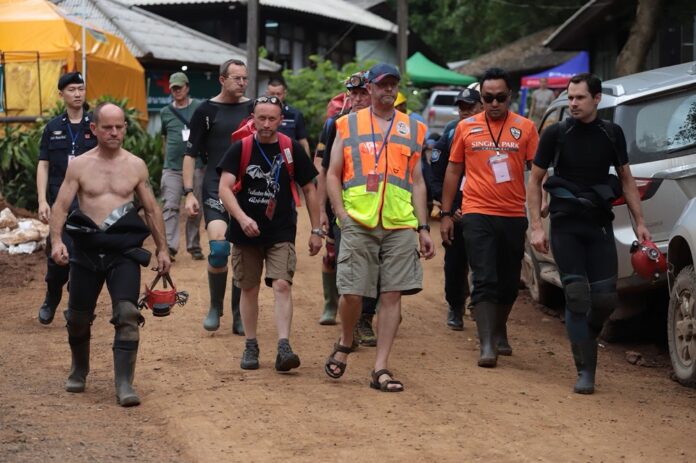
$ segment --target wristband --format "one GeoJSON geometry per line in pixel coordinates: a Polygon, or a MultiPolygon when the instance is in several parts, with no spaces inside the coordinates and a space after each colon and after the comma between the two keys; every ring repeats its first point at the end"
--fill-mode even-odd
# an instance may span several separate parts
{"type": "Polygon", "coordinates": [[[417,230],[419,232],[423,230],[430,232],[431,228],[429,224],[420,224],[422,225],[418,225],[417,230]]]}
{"type": "Polygon", "coordinates": [[[315,228],[311,230],[311,234],[313,234],[323,238],[326,234],[321,228],[315,228]]]}
{"type": "Polygon", "coordinates": [[[440,210],[439,213],[440,218],[445,217],[452,217],[452,211],[448,211],[440,210]]]}
{"type": "Polygon", "coordinates": [[[189,193],[193,193],[193,189],[191,188],[184,188],[183,191],[184,196],[188,195],[189,193]]]}

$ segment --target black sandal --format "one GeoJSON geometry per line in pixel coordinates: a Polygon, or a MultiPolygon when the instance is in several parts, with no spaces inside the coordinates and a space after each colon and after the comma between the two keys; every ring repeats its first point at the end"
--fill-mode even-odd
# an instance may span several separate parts
{"type": "Polygon", "coordinates": [[[339,352],[349,354],[354,350],[351,347],[342,345],[340,343],[340,338],[334,345],[334,349],[328,358],[325,364],[325,371],[328,376],[334,379],[338,379],[344,374],[348,364],[339,361],[334,358],[334,355],[339,352]],[[338,373],[331,369],[331,367],[338,367],[338,373]]]}
{"type": "Polygon", "coordinates": [[[402,392],[404,389],[403,382],[394,379],[392,374],[388,369],[383,369],[378,371],[372,371],[372,380],[370,383],[371,388],[379,390],[383,392],[402,392]],[[383,375],[389,375],[392,379],[386,380],[380,383],[379,378],[383,375]],[[390,388],[389,385],[399,385],[401,388],[390,388]]]}

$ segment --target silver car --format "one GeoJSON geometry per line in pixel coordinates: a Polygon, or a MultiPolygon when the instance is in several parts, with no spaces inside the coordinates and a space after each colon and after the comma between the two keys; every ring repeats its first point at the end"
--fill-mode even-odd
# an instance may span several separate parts
{"type": "Polygon", "coordinates": [[[431,132],[441,132],[447,123],[458,118],[458,109],[455,103],[456,97],[461,90],[434,90],[430,95],[427,103],[422,113],[423,118],[426,120],[428,128],[431,132]]]}
{"type": "MultiPolygon", "coordinates": [[[[599,106],[599,117],[613,121],[621,126],[626,137],[629,162],[640,192],[646,224],[660,250],[666,254],[671,232],[690,198],[675,182],[668,182],[656,174],[688,164],[696,163],[696,61],[644,72],[603,82],[602,99],[599,106]]],[[[634,273],[630,259],[629,249],[636,238],[627,206],[621,199],[614,206],[614,228],[618,257],[618,288],[621,298],[630,292],[639,291],[664,283],[665,278],[657,282],[647,281],[634,273]]],[[[540,254],[527,245],[523,269],[523,279],[529,288],[533,298],[542,304],[548,302],[553,287],[561,287],[560,277],[552,254],[540,254]]],[[[540,124],[540,133],[551,124],[569,117],[567,96],[564,91],[550,106],[540,124]]],[[[549,222],[546,218],[544,225],[548,233],[549,222]]]]}

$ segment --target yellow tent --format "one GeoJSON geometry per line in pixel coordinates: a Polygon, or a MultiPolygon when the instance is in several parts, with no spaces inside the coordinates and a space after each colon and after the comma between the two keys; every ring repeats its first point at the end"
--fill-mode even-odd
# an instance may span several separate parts
{"type": "MultiPolygon", "coordinates": [[[[79,18],[67,17],[63,11],[47,0],[0,0],[0,63],[4,67],[5,103],[3,107],[5,116],[38,116],[58,101],[57,80],[62,73],[82,69],[82,30],[79,18]]],[[[128,105],[138,110],[142,119],[147,118],[144,70],[121,39],[111,34],[91,28],[87,23],[86,40],[87,74],[87,99],[91,100],[104,95],[110,95],[117,98],[128,98],[128,105]]]]}

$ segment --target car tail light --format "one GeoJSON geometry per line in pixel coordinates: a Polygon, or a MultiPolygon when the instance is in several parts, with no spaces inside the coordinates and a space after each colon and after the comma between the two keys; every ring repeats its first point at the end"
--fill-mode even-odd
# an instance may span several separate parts
{"type": "MultiPolygon", "coordinates": [[[[641,202],[651,198],[655,193],[661,183],[661,179],[645,178],[636,177],[635,180],[641,202]]],[[[622,196],[615,200],[612,205],[615,206],[626,204],[625,198],[622,194],[622,196]]]]}
{"type": "Polygon", "coordinates": [[[432,125],[434,121],[435,117],[435,110],[434,108],[430,108],[428,115],[428,125],[432,125]]]}

